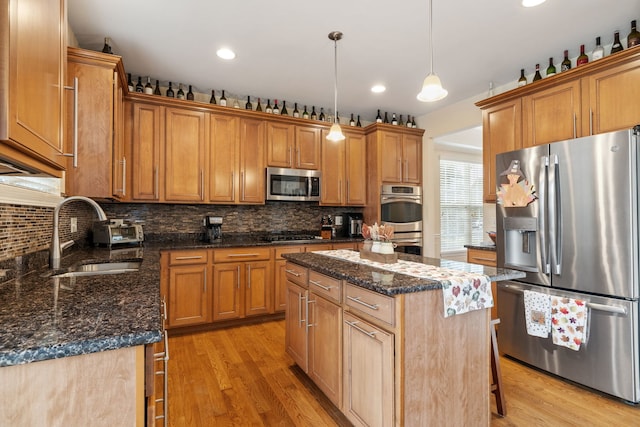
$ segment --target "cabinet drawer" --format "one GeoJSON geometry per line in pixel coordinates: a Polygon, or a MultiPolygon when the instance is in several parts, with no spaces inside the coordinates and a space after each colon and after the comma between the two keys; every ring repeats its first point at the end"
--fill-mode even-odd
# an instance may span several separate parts
{"type": "Polygon", "coordinates": [[[171,251],[169,254],[169,261],[170,265],[175,265],[196,264],[207,263],[207,250],[182,250],[180,251],[171,251]]]}
{"type": "Polygon", "coordinates": [[[346,287],[345,301],[347,306],[354,308],[360,311],[384,322],[394,327],[395,307],[395,299],[348,283],[346,287]]]}
{"type": "Polygon", "coordinates": [[[315,293],[326,297],[340,304],[342,289],[342,281],[311,270],[309,273],[309,290],[315,293]]]}
{"type": "Polygon", "coordinates": [[[287,280],[295,283],[307,288],[308,269],[299,265],[293,263],[287,262],[286,264],[285,271],[287,280]]]}
{"type": "Polygon", "coordinates": [[[214,263],[223,262],[253,261],[256,260],[270,260],[270,249],[267,247],[247,247],[245,248],[221,249],[214,250],[214,263]]]}
{"type": "Polygon", "coordinates": [[[474,249],[469,248],[467,254],[467,262],[472,263],[495,267],[497,264],[497,252],[493,251],[474,249]]]}
{"type": "Polygon", "coordinates": [[[299,253],[304,252],[304,246],[284,246],[282,247],[278,247],[274,248],[274,255],[275,253],[274,259],[278,260],[283,259],[282,254],[293,253],[299,253]]]}
{"type": "Polygon", "coordinates": [[[310,244],[306,245],[306,247],[305,251],[308,252],[319,251],[328,250],[332,250],[332,244],[330,243],[323,243],[321,244],[310,244]]]}

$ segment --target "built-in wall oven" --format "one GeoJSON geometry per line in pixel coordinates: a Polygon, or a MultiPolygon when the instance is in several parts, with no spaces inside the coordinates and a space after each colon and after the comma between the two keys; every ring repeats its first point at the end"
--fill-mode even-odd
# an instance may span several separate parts
{"type": "Polygon", "coordinates": [[[393,225],[395,230],[394,234],[393,241],[397,246],[396,251],[401,252],[421,255],[423,242],[422,225],[422,194],[421,187],[417,186],[399,185],[383,185],[381,189],[381,222],[387,224],[393,225]]]}

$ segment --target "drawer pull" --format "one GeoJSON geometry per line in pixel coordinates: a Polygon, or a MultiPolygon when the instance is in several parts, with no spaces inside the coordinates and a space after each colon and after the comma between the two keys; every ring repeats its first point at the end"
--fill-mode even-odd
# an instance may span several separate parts
{"type": "Polygon", "coordinates": [[[356,321],[354,322],[350,322],[346,320],[345,319],[345,323],[368,336],[375,339],[376,331],[374,331],[370,332],[365,330],[358,326],[357,327],[357,323],[360,323],[356,321]]]}
{"type": "Polygon", "coordinates": [[[202,256],[179,256],[174,259],[179,260],[190,260],[201,259],[204,257],[202,256]]]}
{"type": "Polygon", "coordinates": [[[379,310],[378,305],[376,304],[372,305],[360,300],[360,297],[357,297],[347,296],[347,299],[351,300],[359,304],[363,305],[368,308],[374,310],[379,310]]]}
{"type": "Polygon", "coordinates": [[[323,285],[318,282],[311,280],[309,280],[309,283],[319,287],[326,291],[330,291],[332,287],[333,286],[328,286],[328,287],[323,285]]]}
{"type": "Polygon", "coordinates": [[[491,258],[486,258],[476,257],[471,258],[474,260],[484,261],[495,262],[496,260],[497,259],[491,258]]]}
{"type": "Polygon", "coordinates": [[[257,253],[240,253],[238,254],[232,254],[226,255],[229,257],[253,257],[261,255],[257,253]]]}
{"type": "Polygon", "coordinates": [[[301,274],[293,270],[285,269],[285,272],[293,275],[300,278],[301,274]]]}

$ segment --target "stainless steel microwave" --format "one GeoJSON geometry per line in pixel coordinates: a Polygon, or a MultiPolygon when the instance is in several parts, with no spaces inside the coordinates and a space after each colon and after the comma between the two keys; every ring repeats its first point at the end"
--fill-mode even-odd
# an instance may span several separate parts
{"type": "Polygon", "coordinates": [[[312,170],[293,169],[268,167],[266,170],[266,181],[267,185],[266,196],[266,200],[293,201],[320,201],[320,181],[321,175],[320,171],[312,170]]]}

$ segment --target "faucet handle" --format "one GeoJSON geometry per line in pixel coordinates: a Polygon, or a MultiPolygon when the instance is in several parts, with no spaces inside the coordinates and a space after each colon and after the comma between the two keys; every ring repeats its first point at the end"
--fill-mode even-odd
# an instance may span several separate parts
{"type": "Polygon", "coordinates": [[[72,240],[67,241],[61,244],[61,250],[63,250],[69,247],[70,247],[75,244],[75,242],[72,238],[72,240]]]}

